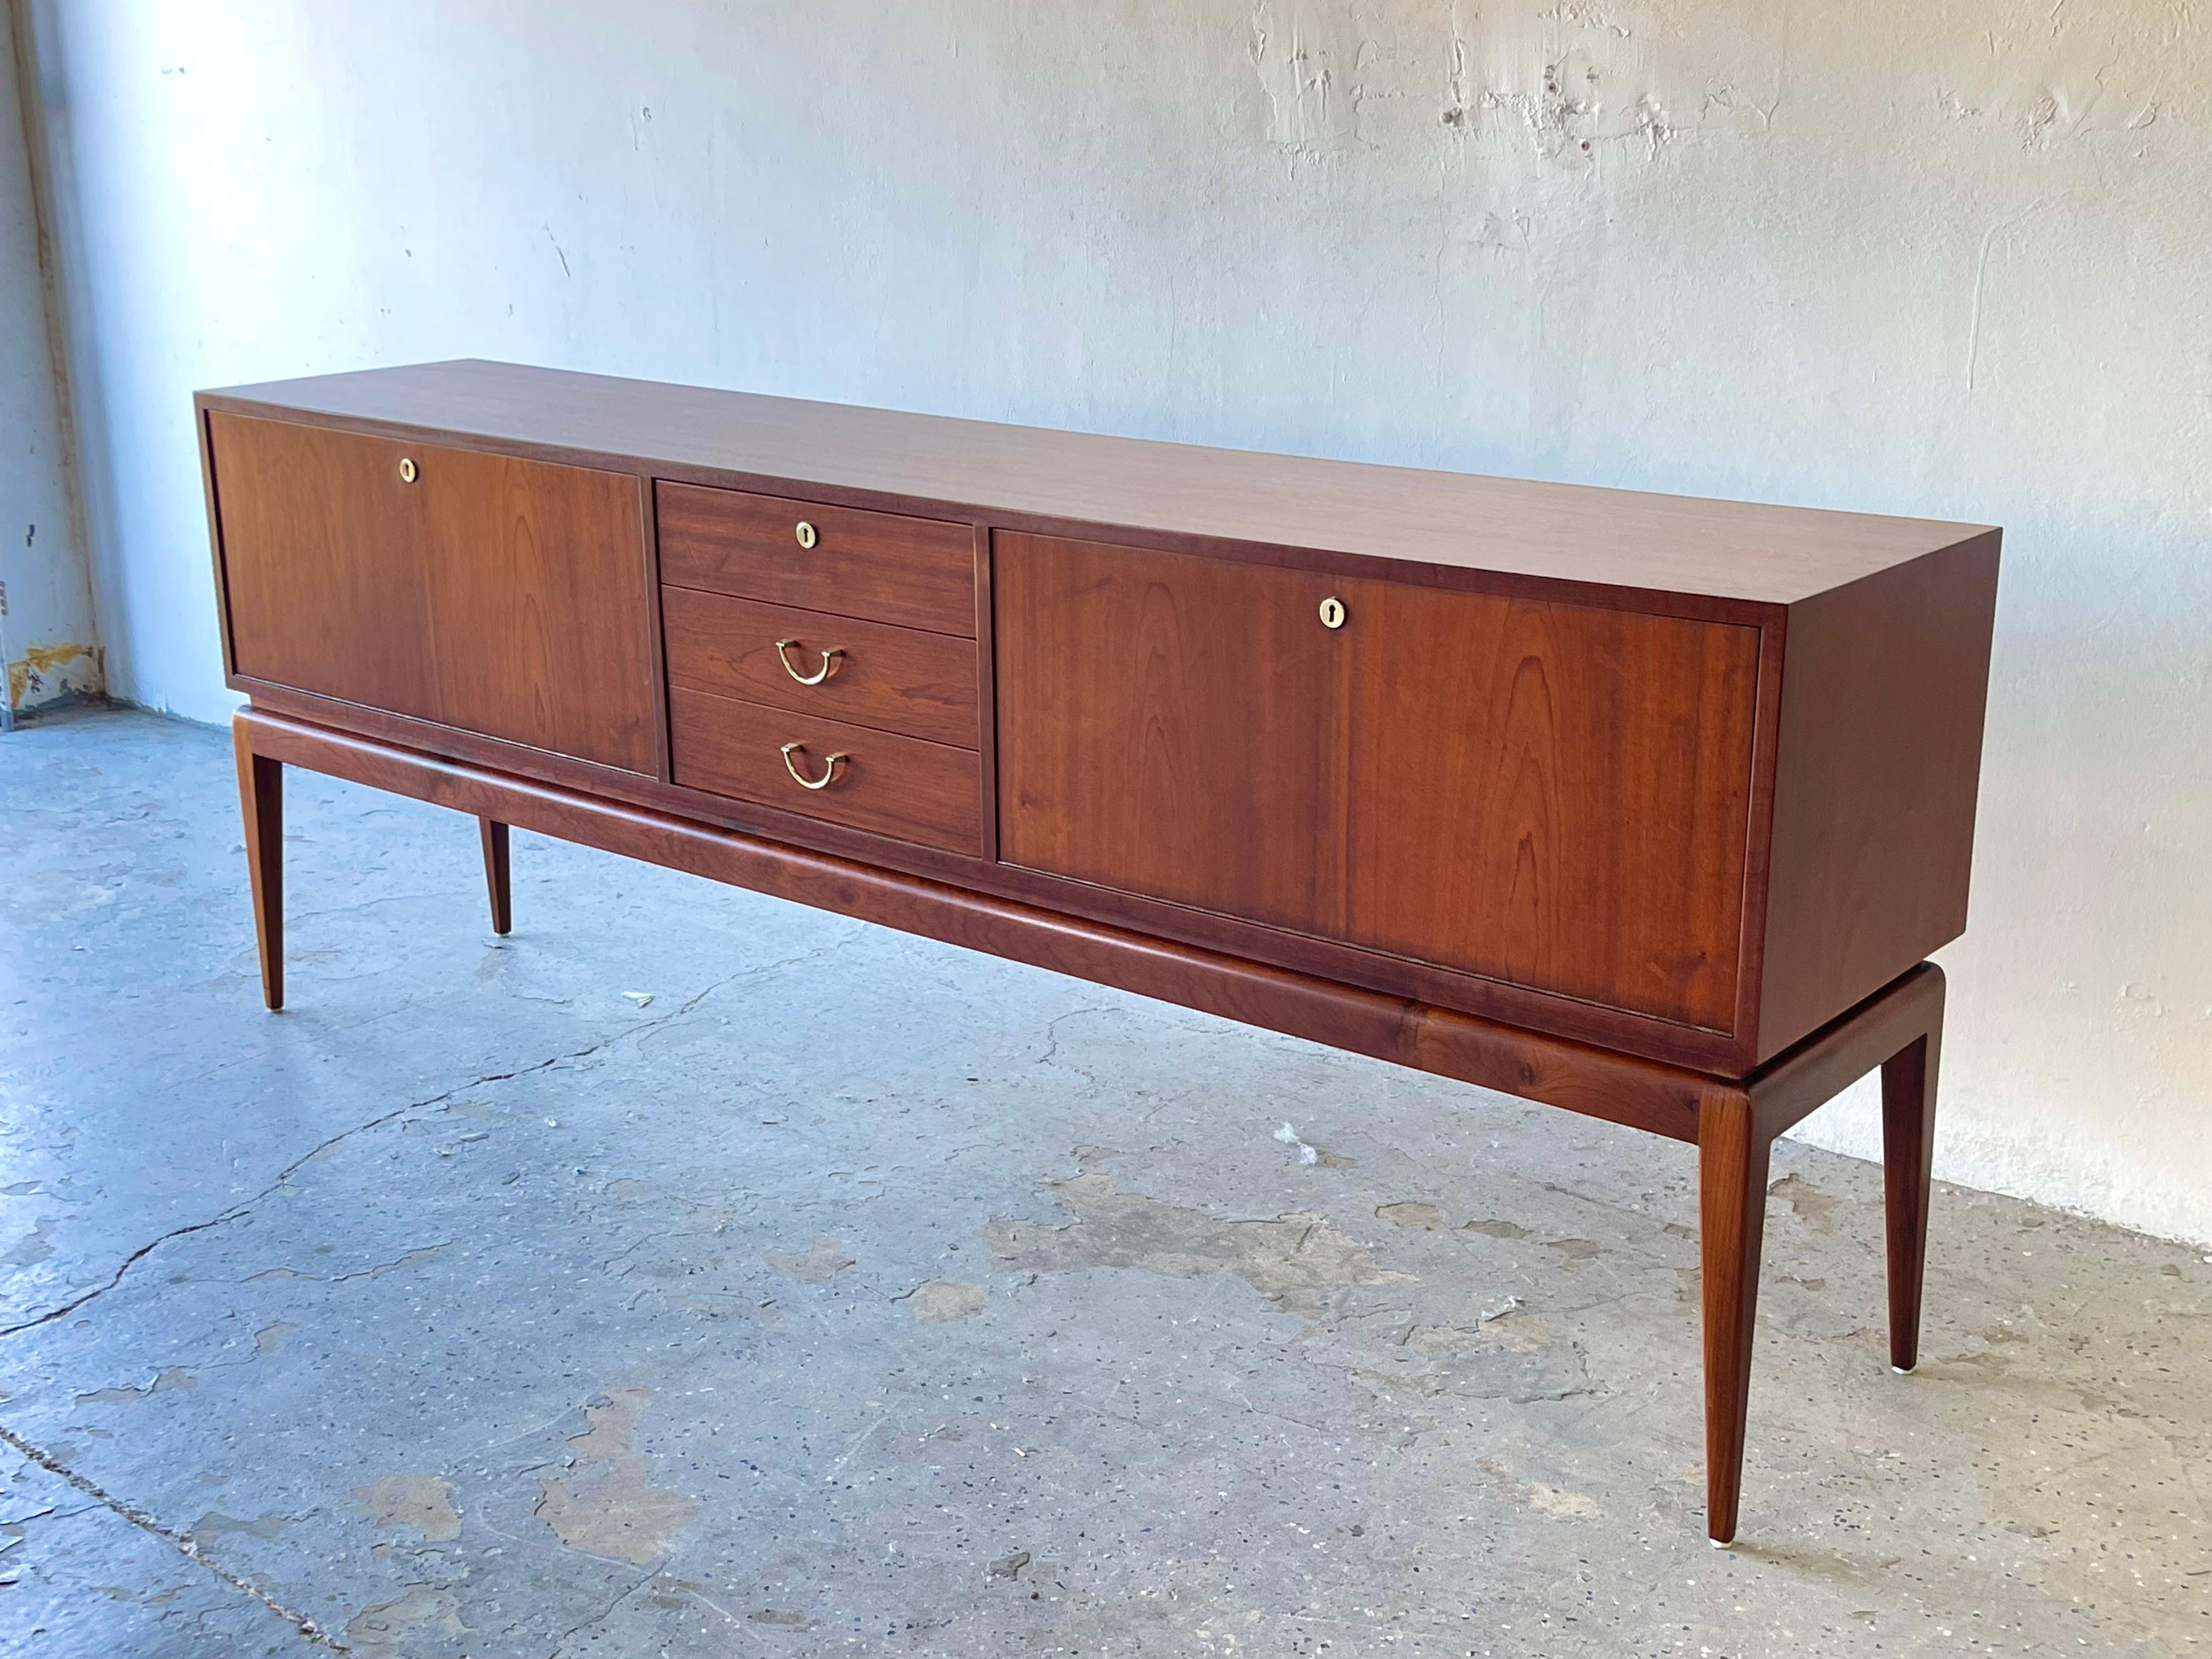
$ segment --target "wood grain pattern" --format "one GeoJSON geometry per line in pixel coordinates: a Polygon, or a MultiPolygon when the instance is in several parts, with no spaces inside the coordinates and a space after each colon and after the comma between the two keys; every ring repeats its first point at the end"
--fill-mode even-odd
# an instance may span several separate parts
{"type": "Polygon", "coordinates": [[[1784,605],[1972,537],[1983,527],[1196,447],[596,376],[483,361],[460,361],[240,387],[202,395],[212,408],[275,404],[355,423],[447,431],[554,456],[627,458],[660,474],[763,485],[793,479],[850,495],[865,505],[945,518],[983,514],[999,526],[1065,535],[1109,526],[1218,544],[1313,551],[1604,586],[1784,605]]]}
{"type": "Polygon", "coordinates": [[[1920,1036],[1884,1060],[1881,1070],[1887,1262],[1892,1368],[1907,1373],[1917,1367],[1932,1179],[1936,1088],[1941,1040],[1940,1025],[1920,1036]]]}
{"type": "Polygon", "coordinates": [[[973,532],[969,526],[663,481],[655,487],[663,583],[973,638],[975,626],[973,532]],[[817,538],[811,548],[800,545],[795,530],[801,522],[812,526],[817,538]]]}
{"type": "Polygon", "coordinates": [[[1701,1108],[1698,1146],[1701,1307],[1703,1329],[1709,1537],[1718,1544],[1736,1537],[1771,1139],[1758,1133],[1750,1101],[1742,1090],[1716,1087],[1701,1108]]]}
{"type": "Polygon", "coordinates": [[[1766,1060],[1962,933],[1966,927],[1998,569],[1998,537],[1992,532],[1967,544],[1791,607],[1786,622],[1756,1060],[1766,1060]]]}
{"type": "Polygon", "coordinates": [[[480,819],[480,835],[489,900],[491,927],[494,934],[504,936],[512,932],[511,840],[508,824],[488,817],[480,819]]]}
{"type": "Polygon", "coordinates": [[[284,1000],[283,845],[283,826],[282,763],[252,750],[250,723],[234,717],[234,742],[240,795],[244,847],[247,863],[256,944],[265,1006],[272,1011],[283,1008],[284,1000]]]}
{"type": "Polygon", "coordinates": [[[668,586],[662,596],[668,679],[672,687],[716,694],[971,750],[978,747],[977,651],[969,639],[668,586]],[[821,670],[824,651],[839,652],[827,678],[811,686],[795,680],[786,661],[809,677],[821,670]],[[799,643],[780,655],[778,642],[787,638],[799,643]]]}
{"type": "Polygon", "coordinates": [[[216,414],[210,420],[233,672],[635,771],[652,772],[656,762],[649,609],[636,481],[623,475],[425,444],[392,442],[290,423],[216,414]],[[416,463],[416,482],[402,480],[403,457],[416,463]]]}
{"type": "Polygon", "coordinates": [[[974,853],[979,846],[977,759],[974,751],[678,688],[670,691],[671,739],[676,782],[950,850],[974,853]],[[791,777],[781,745],[795,740],[806,747],[795,762],[808,778],[821,776],[834,752],[848,756],[830,786],[816,791],[803,787],[791,777]]]}
{"type": "MultiPolygon", "coordinates": [[[[1457,971],[994,860],[971,848],[952,852],[723,795],[529,750],[474,734],[252,681],[240,681],[258,708],[318,725],[343,729],[392,744],[720,827],[757,835],[1206,950],[1219,951],[1382,994],[1714,1074],[1739,1078],[1753,1068],[1738,1057],[1737,1039],[1457,971]]],[[[984,794],[987,824],[992,796],[984,794]]]]}
{"type": "Polygon", "coordinates": [[[996,541],[1002,857],[1018,864],[1693,1025],[1727,1030],[1734,1020],[1759,644],[1752,629],[1296,573],[1097,544],[1003,534],[996,541]],[[1335,593],[1349,615],[1337,631],[1321,625],[1316,608],[1335,593]]]}
{"type": "Polygon", "coordinates": [[[1692,1143],[1708,1079],[1693,1073],[1243,959],[676,816],[384,744],[252,708],[237,717],[243,743],[264,757],[574,842],[1407,1066],[1692,1143]]]}

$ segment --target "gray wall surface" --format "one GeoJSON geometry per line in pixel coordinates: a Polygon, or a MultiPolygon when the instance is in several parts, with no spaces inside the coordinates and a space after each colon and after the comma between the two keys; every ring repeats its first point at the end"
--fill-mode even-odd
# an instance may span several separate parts
{"type": "MultiPolygon", "coordinates": [[[[2173,1236],[2212,1242],[2212,40],[2187,0],[1968,0],[1942,7],[1706,0],[1297,0],[695,4],[36,0],[100,612],[117,690],[149,706],[214,720],[230,706],[221,678],[188,395],[197,386],[462,354],[1203,442],[2003,524],[2007,547],[1972,932],[1944,957],[1954,983],[1940,1173],[2173,1236]]],[[[1807,1126],[1826,1145],[1873,1151],[1872,1095],[1862,1089],[1807,1126]]]]}
{"type": "Polygon", "coordinates": [[[25,711],[101,690],[100,662],[85,548],[71,488],[70,431],[57,374],[58,339],[40,247],[28,137],[33,131],[20,97],[9,25],[11,0],[0,0],[0,696],[11,711],[25,711]]]}

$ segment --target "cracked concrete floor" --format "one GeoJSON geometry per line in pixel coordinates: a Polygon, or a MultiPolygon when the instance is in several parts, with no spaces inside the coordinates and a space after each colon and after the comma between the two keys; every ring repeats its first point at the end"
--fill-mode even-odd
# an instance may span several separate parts
{"type": "Polygon", "coordinates": [[[1923,1370],[1900,1380],[1883,1363],[1877,1170],[1785,1144],[1776,1166],[1741,1547],[1704,1543],[1691,1158],[1673,1145],[599,854],[518,835],[515,936],[488,936],[471,823],[313,775],[289,775],[290,1010],[258,1007],[228,738],[137,714],[47,720],[0,741],[6,840],[0,1009],[0,1646],[9,1656],[617,1656],[908,1654],[2173,1654],[2212,1649],[2210,1267],[2197,1254],[2007,1200],[1944,1189],[1936,1201],[1923,1370]]]}

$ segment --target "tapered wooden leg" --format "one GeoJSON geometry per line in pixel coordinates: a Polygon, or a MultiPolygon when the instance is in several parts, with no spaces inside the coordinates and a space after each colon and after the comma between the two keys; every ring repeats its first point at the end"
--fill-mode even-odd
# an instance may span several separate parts
{"type": "Polygon", "coordinates": [[[1931,1179],[1941,1024],[1885,1060],[1881,1072],[1891,1363],[1899,1372],[1908,1372],[1917,1365],[1931,1179]]]}
{"type": "Polygon", "coordinates": [[[1733,1540],[1737,1524],[1771,1139],[1759,1129],[1749,1097],[1742,1092],[1716,1088],[1704,1098],[1699,1115],[1700,1244],[1705,1398],[1709,1536],[1717,1544],[1733,1540]]]}
{"type": "Polygon", "coordinates": [[[512,924],[509,825],[485,817],[479,820],[493,933],[501,936],[510,933],[512,924]]]}
{"type": "Polygon", "coordinates": [[[253,752],[247,727],[241,720],[234,720],[234,735],[258,950],[265,1005],[273,1011],[283,1004],[283,768],[281,763],[253,752]]]}

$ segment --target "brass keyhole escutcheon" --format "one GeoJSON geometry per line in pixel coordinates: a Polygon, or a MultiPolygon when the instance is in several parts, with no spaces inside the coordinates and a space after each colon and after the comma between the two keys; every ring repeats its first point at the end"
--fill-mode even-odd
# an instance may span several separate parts
{"type": "Polygon", "coordinates": [[[1341,629],[1346,620],[1346,613],[1342,601],[1334,595],[1323,599],[1319,607],[1319,617],[1324,626],[1331,629],[1341,629]]]}
{"type": "Polygon", "coordinates": [[[817,528],[810,521],[801,520],[796,526],[795,535],[798,544],[804,550],[811,550],[817,546],[818,539],[817,528]]]}
{"type": "Polygon", "coordinates": [[[417,465],[411,457],[403,457],[398,463],[398,472],[402,482],[410,484],[416,481],[418,475],[417,465]]]}

